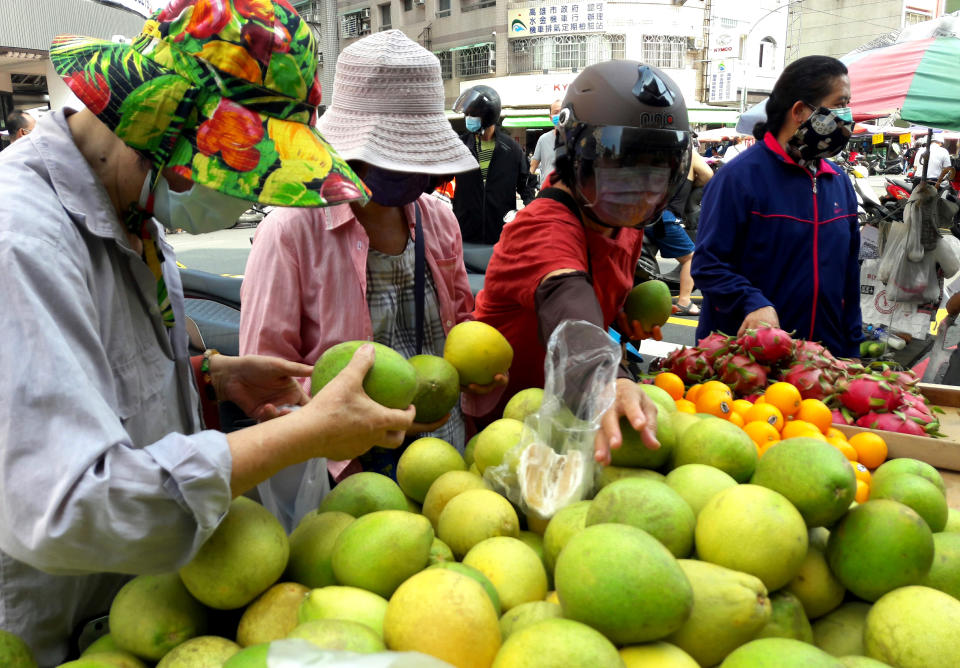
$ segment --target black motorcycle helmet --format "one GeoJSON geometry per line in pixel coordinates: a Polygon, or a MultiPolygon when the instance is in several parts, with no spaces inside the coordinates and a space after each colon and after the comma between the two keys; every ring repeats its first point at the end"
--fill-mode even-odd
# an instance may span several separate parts
{"type": "Polygon", "coordinates": [[[573,191],[585,214],[597,223],[609,227],[632,227],[654,221],[660,214],[689,173],[692,142],[685,103],[677,85],[659,69],[632,60],[614,60],[586,67],[568,87],[559,117],[556,163],[560,179],[573,191]]]}
{"type": "Polygon", "coordinates": [[[489,86],[481,85],[476,85],[465,91],[459,96],[453,107],[453,111],[468,116],[481,118],[481,127],[485,129],[498,123],[501,112],[501,101],[497,92],[489,86]]]}

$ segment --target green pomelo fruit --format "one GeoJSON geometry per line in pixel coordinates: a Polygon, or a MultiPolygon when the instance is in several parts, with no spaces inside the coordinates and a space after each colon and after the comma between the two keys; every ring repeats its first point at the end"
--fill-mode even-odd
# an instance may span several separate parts
{"type": "Polygon", "coordinates": [[[693,593],[689,582],[673,556],[662,544],[643,530],[620,524],[600,524],[587,527],[570,538],[557,559],[554,576],[558,595],[565,617],[582,622],[598,630],[617,645],[639,643],[662,638],[680,627],[689,615],[693,604],[693,593]]]}
{"type": "Polygon", "coordinates": [[[808,551],[796,575],[788,584],[785,589],[795,595],[801,602],[808,619],[815,619],[830,612],[842,603],[846,592],[845,588],[830,570],[825,554],[825,542],[821,547],[820,538],[810,537],[808,551]]]}
{"type": "Polygon", "coordinates": [[[703,464],[685,464],[670,471],[665,478],[666,484],[683,498],[694,512],[694,517],[698,516],[703,507],[715,494],[738,484],[729,474],[715,467],[703,464]]]}
{"type": "Polygon", "coordinates": [[[368,626],[359,622],[341,619],[321,619],[305,622],[292,629],[287,638],[305,640],[323,649],[366,654],[386,651],[381,635],[377,633],[368,626]]]}
{"type": "Polygon", "coordinates": [[[887,499],[899,502],[911,508],[925,520],[933,533],[941,532],[946,526],[948,511],[946,499],[943,493],[928,479],[912,474],[890,474],[880,478],[878,482],[871,482],[870,493],[870,499],[887,499]]]}
{"type": "Polygon", "coordinates": [[[544,538],[542,534],[529,530],[521,530],[518,536],[519,540],[531,548],[541,561],[547,576],[547,581],[548,589],[552,589],[552,574],[547,564],[544,546],[544,538]]]}
{"type": "Polygon", "coordinates": [[[230,640],[217,636],[206,635],[193,638],[179,645],[164,656],[162,660],[157,664],[157,668],[207,668],[221,665],[241,650],[241,646],[230,640]]]}
{"type": "Polygon", "coordinates": [[[498,616],[500,615],[503,609],[501,603],[500,596],[496,587],[490,579],[485,574],[475,567],[461,562],[449,561],[432,565],[431,568],[440,568],[453,571],[466,576],[474,580],[482,586],[489,597],[498,616]]]}
{"type": "Polygon", "coordinates": [[[0,629],[0,665],[10,668],[37,668],[37,664],[29,647],[20,637],[10,632],[0,629]]]}
{"type": "Polygon", "coordinates": [[[665,325],[672,312],[672,298],[668,287],[664,282],[657,280],[648,280],[634,287],[628,294],[623,309],[629,320],[639,321],[645,330],[649,331],[652,327],[665,325]]]}
{"type": "Polygon", "coordinates": [[[877,660],[862,656],[847,656],[843,657],[839,657],[839,659],[844,668],[892,668],[890,665],[877,660]]]}
{"type": "Polygon", "coordinates": [[[839,450],[828,443],[814,439],[801,437],[787,439],[775,444],[767,450],[757,464],[750,483],[769,488],[785,496],[797,509],[803,517],[808,527],[829,526],[842,516],[853,502],[856,491],[856,476],[846,457],[839,450]]]}
{"type": "Polygon", "coordinates": [[[520,421],[507,418],[502,418],[491,423],[479,433],[477,442],[474,452],[474,461],[482,475],[488,467],[500,465],[506,453],[521,443],[521,439],[532,437],[532,432],[520,421]]]}
{"type": "Polygon", "coordinates": [[[474,546],[463,558],[463,564],[474,567],[485,575],[496,587],[503,610],[507,611],[523,603],[543,600],[548,590],[547,574],[542,561],[535,551],[517,538],[502,536],[487,539],[474,546]]]}
{"type": "Polygon", "coordinates": [[[544,392],[542,388],[527,388],[516,393],[505,405],[502,417],[513,419],[523,422],[527,416],[531,415],[539,410],[542,403],[544,392]]]}
{"type": "Polygon", "coordinates": [[[839,660],[811,645],[797,640],[782,638],[762,638],[743,645],[728,656],[721,665],[721,668],[843,668],[839,660]]]}
{"type": "Polygon", "coordinates": [[[427,354],[412,356],[408,361],[413,367],[416,374],[416,391],[411,403],[416,407],[416,421],[422,423],[432,423],[446,416],[460,400],[460,383],[458,373],[454,366],[441,357],[427,354]]]}
{"type": "Polygon", "coordinates": [[[700,664],[706,666],[716,665],[736,648],[752,639],[767,623],[771,616],[771,604],[767,596],[767,590],[759,579],[753,576],[702,561],[680,559],[678,563],[692,588],[694,604],[690,615],[678,630],[664,639],[684,650],[700,664]]]}
{"type": "Polygon", "coordinates": [[[772,608],[772,613],[769,620],[756,636],[756,638],[773,637],[789,638],[812,644],[813,640],[813,634],[810,622],[799,599],[784,589],[770,595],[770,601],[772,608]]]}
{"type": "Polygon", "coordinates": [[[241,648],[284,638],[298,623],[298,612],[300,605],[311,589],[301,584],[286,582],[274,585],[247,607],[240,620],[237,631],[237,642],[241,648]]]}
{"type": "Polygon", "coordinates": [[[689,555],[693,546],[693,536],[696,519],[691,508],[681,496],[663,482],[640,478],[627,478],[613,483],[600,490],[593,500],[586,517],[586,526],[609,523],[621,523],[642,529],[656,538],[668,548],[675,557],[681,558],[689,555]]]}
{"type": "Polygon", "coordinates": [[[322,512],[315,511],[306,515],[289,536],[290,554],[284,578],[288,581],[297,582],[311,589],[336,584],[331,563],[334,544],[341,531],[354,521],[354,516],[338,511],[322,512]]]}
{"type": "Polygon", "coordinates": [[[908,507],[895,501],[881,500],[870,500],[850,510],[831,532],[826,551],[826,556],[832,572],[847,589],[863,600],[874,601],[896,588],[919,583],[927,575],[933,561],[934,547],[933,537],[928,525],[918,514],[908,507]]]}
{"type": "Polygon", "coordinates": [[[504,641],[513,633],[542,620],[562,617],[562,608],[558,604],[546,601],[531,601],[514,607],[502,615],[500,619],[501,634],[504,641]]]}
{"type": "Polygon", "coordinates": [[[634,477],[637,478],[644,478],[661,481],[665,481],[665,476],[659,472],[644,468],[635,468],[615,466],[598,467],[599,472],[597,476],[597,490],[601,489],[618,480],[634,477]]]}
{"type": "Polygon", "coordinates": [[[474,463],[474,453],[479,434],[477,433],[472,436],[467,442],[464,449],[463,456],[465,462],[469,469],[474,463]]]}
{"type": "Polygon", "coordinates": [[[920,584],[943,592],[960,600],[960,533],[938,533],[933,535],[934,545],[934,560],[929,572],[920,584]]]}
{"type": "Polygon", "coordinates": [[[885,662],[898,668],[955,668],[960,665],[960,644],[957,640],[960,635],[960,601],[942,592],[923,586],[907,586],[887,593],[874,604],[867,616],[864,640],[866,656],[885,662]]]}
{"type": "Polygon", "coordinates": [[[126,583],[115,596],[110,608],[109,619],[110,633],[118,648],[152,661],[157,661],[179,644],[203,633],[206,623],[206,613],[202,605],[192,596],[176,574],[167,574],[138,576],[126,583]]]}
{"type": "Polygon", "coordinates": [[[573,666],[589,666],[593,668],[622,668],[623,664],[616,647],[605,637],[589,626],[567,619],[555,618],[539,621],[514,632],[504,643],[492,664],[492,668],[569,668],[573,666]]]}
{"type": "Polygon", "coordinates": [[[423,503],[430,487],[442,474],[452,471],[466,471],[467,466],[459,452],[450,444],[440,438],[422,437],[409,444],[400,457],[397,466],[397,481],[404,493],[418,503],[423,503]]]}
{"type": "Polygon", "coordinates": [[[947,522],[943,530],[945,532],[956,533],[960,533],[960,510],[952,508],[948,508],[948,517],[947,522]]]}
{"type": "Polygon", "coordinates": [[[438,520],[437,536],[449,546],[457,558],[461,558],[476,544],[488,538],[499,536],[510,536],[516,538],[519,534],[519,519],[513,507],[507,499],[489,489],[471,489],[463,492],[452,498],[443,509],[438,520]]]}
{"type": "MultiPolygon", "coordinates": [[[[106,652],[82,656],[75,660],[60,664],[57,668],[147,668],[147,664],[142,661],[131,653],[117,649],[116,651],[106,652]]],[[[7,664],[3,664],[5,668],[7,664]]]]}
{"type": "Polygon", "coordinates": [[[620,447],[611,450],[611,463],[616,466],[654,469],[663,466],[668,460],[676,447],[676,439],[672,421],[669,414],[658,409],[656,436],[661,447],[654,449],[649,449],[642,441],[641,434],[632,427],[626,417],[621,417],[619,424],[622,436],[622,443],[620,447]]]}
{"type": "Polygon", "coordinates": [[[678,411],[672,415],[672,421],[675,433],[675,438],[679,441],[683,436],[689,427],[700,422],[702,418],[694,414],[693,414],[678,411]]]}
{"type": "Polygon", "coordinates": [[[917,459],[907,458],[898,458],[886,461],[873,472],[871,479],[871,488],[887,476],[907,473],[920,476],[935,484],[942,494],[946,495],[946,487],[941,475],[933,466],[917,459]]]}
{"type": "Polygon", "coordinates": [[[89,654],[102,653],[106,652],[119,651],[119,650],[111,634],[108,633],[98,638],[87,647],[81,654],[81,656],[89,654]]]}
{"type": "Polygon", "coordinates": [[[362,472],[349,476],[340,482],[324,497],[318,509],[320,513],[338,511],[356,517],[369,513],[382,510],[407,510],[406,497],[396,482],[386,476],[372,472],[362,472]]]}
{"type": "Polygon", "coordinates": [[[367,625],[382,636],[383,632],[383,621],[387,606],[387,600],[376,594],[359,588],[344,586],[330,586],[312,590],[303,601],[298,612],[298,621],[302,623],[317,619],[343,619],[355,621],[367,625]]]}
{"type": "Polygon", "coordinates": [[[180,569],[180,576],[189,591],[195,598],[209,607],[226,610],[238,608],[246,605],[279,579],[286,567],[289,555],[289,542],[284,528],[271,512],[256,502],[241,496],[233,500],[228,512],[217,528],[187,565],[180,569]]]}
{"type": "Polygon", "coordinates": [[[567,506],[558,511],[549,522],[544,533],[544,554],[548,572],[553,575],[557,558],[571,537],[585,528],[587,515],[592,501],[584,500],[567,506]]]}
{"type": "Polygon", "coordinates": [[[638,387],[654,402],[658,410],[658,416],[668,416],[673,417],[677,412],[676,404],[672,396],[664,389],[651,383],[638,383],[638,387]]]}
{"type": "MultiPolygon", "coordinates": [[[[416,370],[403,356],[387,346],[372,341],[375,351],[375,361],[363,379],[363,389],[370,398],[388,408],[405,409],[410,405],[417,391],[418,384],[416,370]]],[[[319,391],[346,367],[359,347],[372,342],[366,341],[350,341],[337,344],[327,349],[315,363],[311,381],[311,391],[314,395],[319,391]]]]}
{"type": "Polygon", "coordinates": [[[403,581],[427,566],[434,534],[432,527],[425,517],[404,511],[386,510],[367,514],[357,519],[341,532],[334,547],[331,561],[336,580],[343,585],[359,587],[388,598],[403,581]]]}
{"type": "Polygon", "coordinates": [[[450,471],[440,475],[429,488],[423,502],[422,509],[422,514],[429,519],[436,531],[440,514],[450,500],[462,492],[472,489],[490,489],[489,485],[483,478],[476,474],[468,471],[450,471]]]}
{"type": "Polygon", "coordinates": [[[712,497],[702,509],[696,521],[695,540],[698,557],[703,560],[754,575],[762,580],[768,591],[774,591],[790,582],[797,574],[808,550],[807,528],[801,515],[786,498],[770,489],[756,485],[744,484],[721,491],[712,497]]]}
{"type": "Polygon", "coordinates": [[[440,562],[451,562],[456,560],[451,549],[442,541],[435,536],[431,544],[428,565],[433,565],[440,562]]]}
{"type": "Polygon", "coordinates": [[[270,648],[270,643],[265,643],[243,649],[230,657],[223,665],[222,668],[268,668],[268,655],[270,648]]]}
{"type": "Polygon", "coordinates": [[[706,419],[687,428],[682,438],[678,440],[673,452],[673,469],[686,464],[697,463],[713,466],[726,472],[738,482],[747,482],[757,466],[758,458],[756,446],[747,434],[735,424],[719,419],[706,419]]]}
{"type": "Polygon", "coordinates": [[[626,668],[701,668],[699,664],[688,654],[676,646],[665,642],[660,641],[640,645],[636,645],[620,649],[620,655],[626,668]]]}
{"type": "Polygon", "coordinates": [[[855,601],[844,604],[828,614],[815,621],[812,626],[814,640],[814,644],[824,651],[834,656],[860,655],[864,654],[864,642],[863,638],[867,615],[871,608],[871,604],[855,601]]]}

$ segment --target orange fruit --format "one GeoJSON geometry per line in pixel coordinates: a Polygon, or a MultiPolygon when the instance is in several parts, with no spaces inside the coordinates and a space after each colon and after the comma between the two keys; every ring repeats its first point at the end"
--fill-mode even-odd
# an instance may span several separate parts
{"type": "Polygon", "coordinates": [[[744,416],[745,422],[763,421],[771,424],[779,432],[784,426],[784,421],[782,413],[776,407],[771,404],[763,403],[762,405],[758,400],[744,416]]]}
{"type": "Polygon", "coordinates": [[[851,461],[851,466],[853,467],[857,480],[862,481],[869,485],[871,481],[871,475],[868,469],[861,463],[851,461]]]}
{"type": "Polygon", "coordinates": [[[821,432],[815,425],[799,419],[794,419],[786,424],[782,429],[781,434],[781,438],[786,439],[796,437],[811,437],[822,436],[821,432]]]}
{"type": "Polygon", "coordinates": [[[731,388],[720,381],[712,380],[703,384],[703,391],[713,390],[723,392],[732,399],[733,395],[731,388]]]}
{"type": "Polygon", "coordinates": [[[776,406],[784,416],[792,416],[800,409],[802,397],[798,389],[792,384],[785,382],[776,382],[768,387],[764,394],[765,402],[776,406]]]}
{"type": "Polygon", "coordinates": [[[780,434],[774,426],[765,421],[753,421],[745,424],[743,429],[754,442],[761,453],[772,444],[780,441],[780,434]]]}
{"type": "Polygon", "coordinates": [[[887,446],[883,438],[877,434],[870,432],[862,432],[851,436],[848,440],[849,444],[856,450],[858,457],[858,461],[869,469],[874,469],[881,465],[887,458],[888,451],[887,446]]]}
{"type": "Polygon", "coordinates": [[[869,498],[870,492],[870,488],[868,484],[862,480],[858,479],[856,485],[855,501],[861,504],[866,502],[869,498]]]}
{"type": "Polygon", "coordinates": [[[684,384],[681,378],[677,375],[671,372],[659,372],[654,380],[654,385],[663,389],[675,400],[683,398],[684,394],[684,384]]]}
{"type": "Polygon", "coordinates": [[[818,431],[812,430],[807,433],[803,437],[810,438],[824,442],[827,442],[827,437],[818,431]]]}
{"type": "Polygon", "coordinates": [[[842,452],[846,458],[852,462],[858,462],[858,453],[848,442],[838,439],[828,439],[828,442],[842,452]]]}
{"type": "Polygon", "coordinates": [[[742,417],[744,417],[749,409],[753,407],[753,405],[750,401],[743,399],[737,399],[733,401],[732,408],[733,411],[738,414],[742,417]]]}
{"type": "Polygon", "coordinates": [[[755,400],[754,405],[767,403],[765,397],[762,395],[755,400]]]}
{"type": "Polygon", "coordinates": [[[700,391],[702,390],[703,386],[702,384],[695,384],[690,387],[685,394],[685,398],[691,402],[695,402],[700,391]]]}
{"type": "Polygon", "coordinates": [[[689,400],[685,399],[677,399],[675,403],[678,412],[689,413],[694,415],[697,411],[695,403],[689,400]]]}
{"type": "Polygon", "coordinates": [[[744,420],[742,416],[734,410],[731,411],[728,417],[729,421],[741,428],[745,425],[744,420]]]}
{"type": "Polygon", "coordinates": [[[825,434],[829,438],[838,438],[843,440],[847,440],[846,436],[843,432],[838,429],[834,427],[829,427],[825,434]]]}
{"type": "Polygon", "coordinates": [[[821,433],[826,433],[832,423],[832,412],[822,400],[810,398],[802,400],[799,409],[796,414],[797,418],[813,424],[818,428],[821,433]]]}
{"type": "Polygon", "coordinates": [[[731,406],[732,402],[729,396],[725,393],[719,390],[704,388],[698,395],[696,402],[696,408],[698,413],[704,413],[727,419],[732,411],[731,406]]]}

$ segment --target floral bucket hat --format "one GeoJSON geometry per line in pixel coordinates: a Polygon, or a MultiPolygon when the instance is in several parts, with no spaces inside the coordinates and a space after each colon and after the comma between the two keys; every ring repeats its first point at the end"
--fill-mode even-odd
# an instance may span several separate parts
{"type": "Polygon", "coordinates": [[[314,126],[320,97],[317,48],[311,29],[286,0],[171,0],[165,8],[154,14],[130,45],[65,34],[54,39],[50,52],[53,66],[76,96],[128,145],[149,157],[158,172],[167,166],[197,183],[241,199],[286,207],[320,207],[355,200],[366,201],[369,191],[314,126]]]}

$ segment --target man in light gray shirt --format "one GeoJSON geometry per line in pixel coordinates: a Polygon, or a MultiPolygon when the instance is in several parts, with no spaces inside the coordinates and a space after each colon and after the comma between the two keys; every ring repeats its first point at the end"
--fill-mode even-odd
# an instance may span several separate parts
{"type": "Polygon", "coordinates": [[[562,101],[558,99],[552,103],[550,109],[551,119],[554,125],[554,129],[544,133],[538,139],[530,166],[530,173],[535,175],[540,167],[539,183],[538,187],[542,189],[549,173],[553,171],[555,160],[556,126],[558,122],[558,115],[561,109],[562,101]]]}

